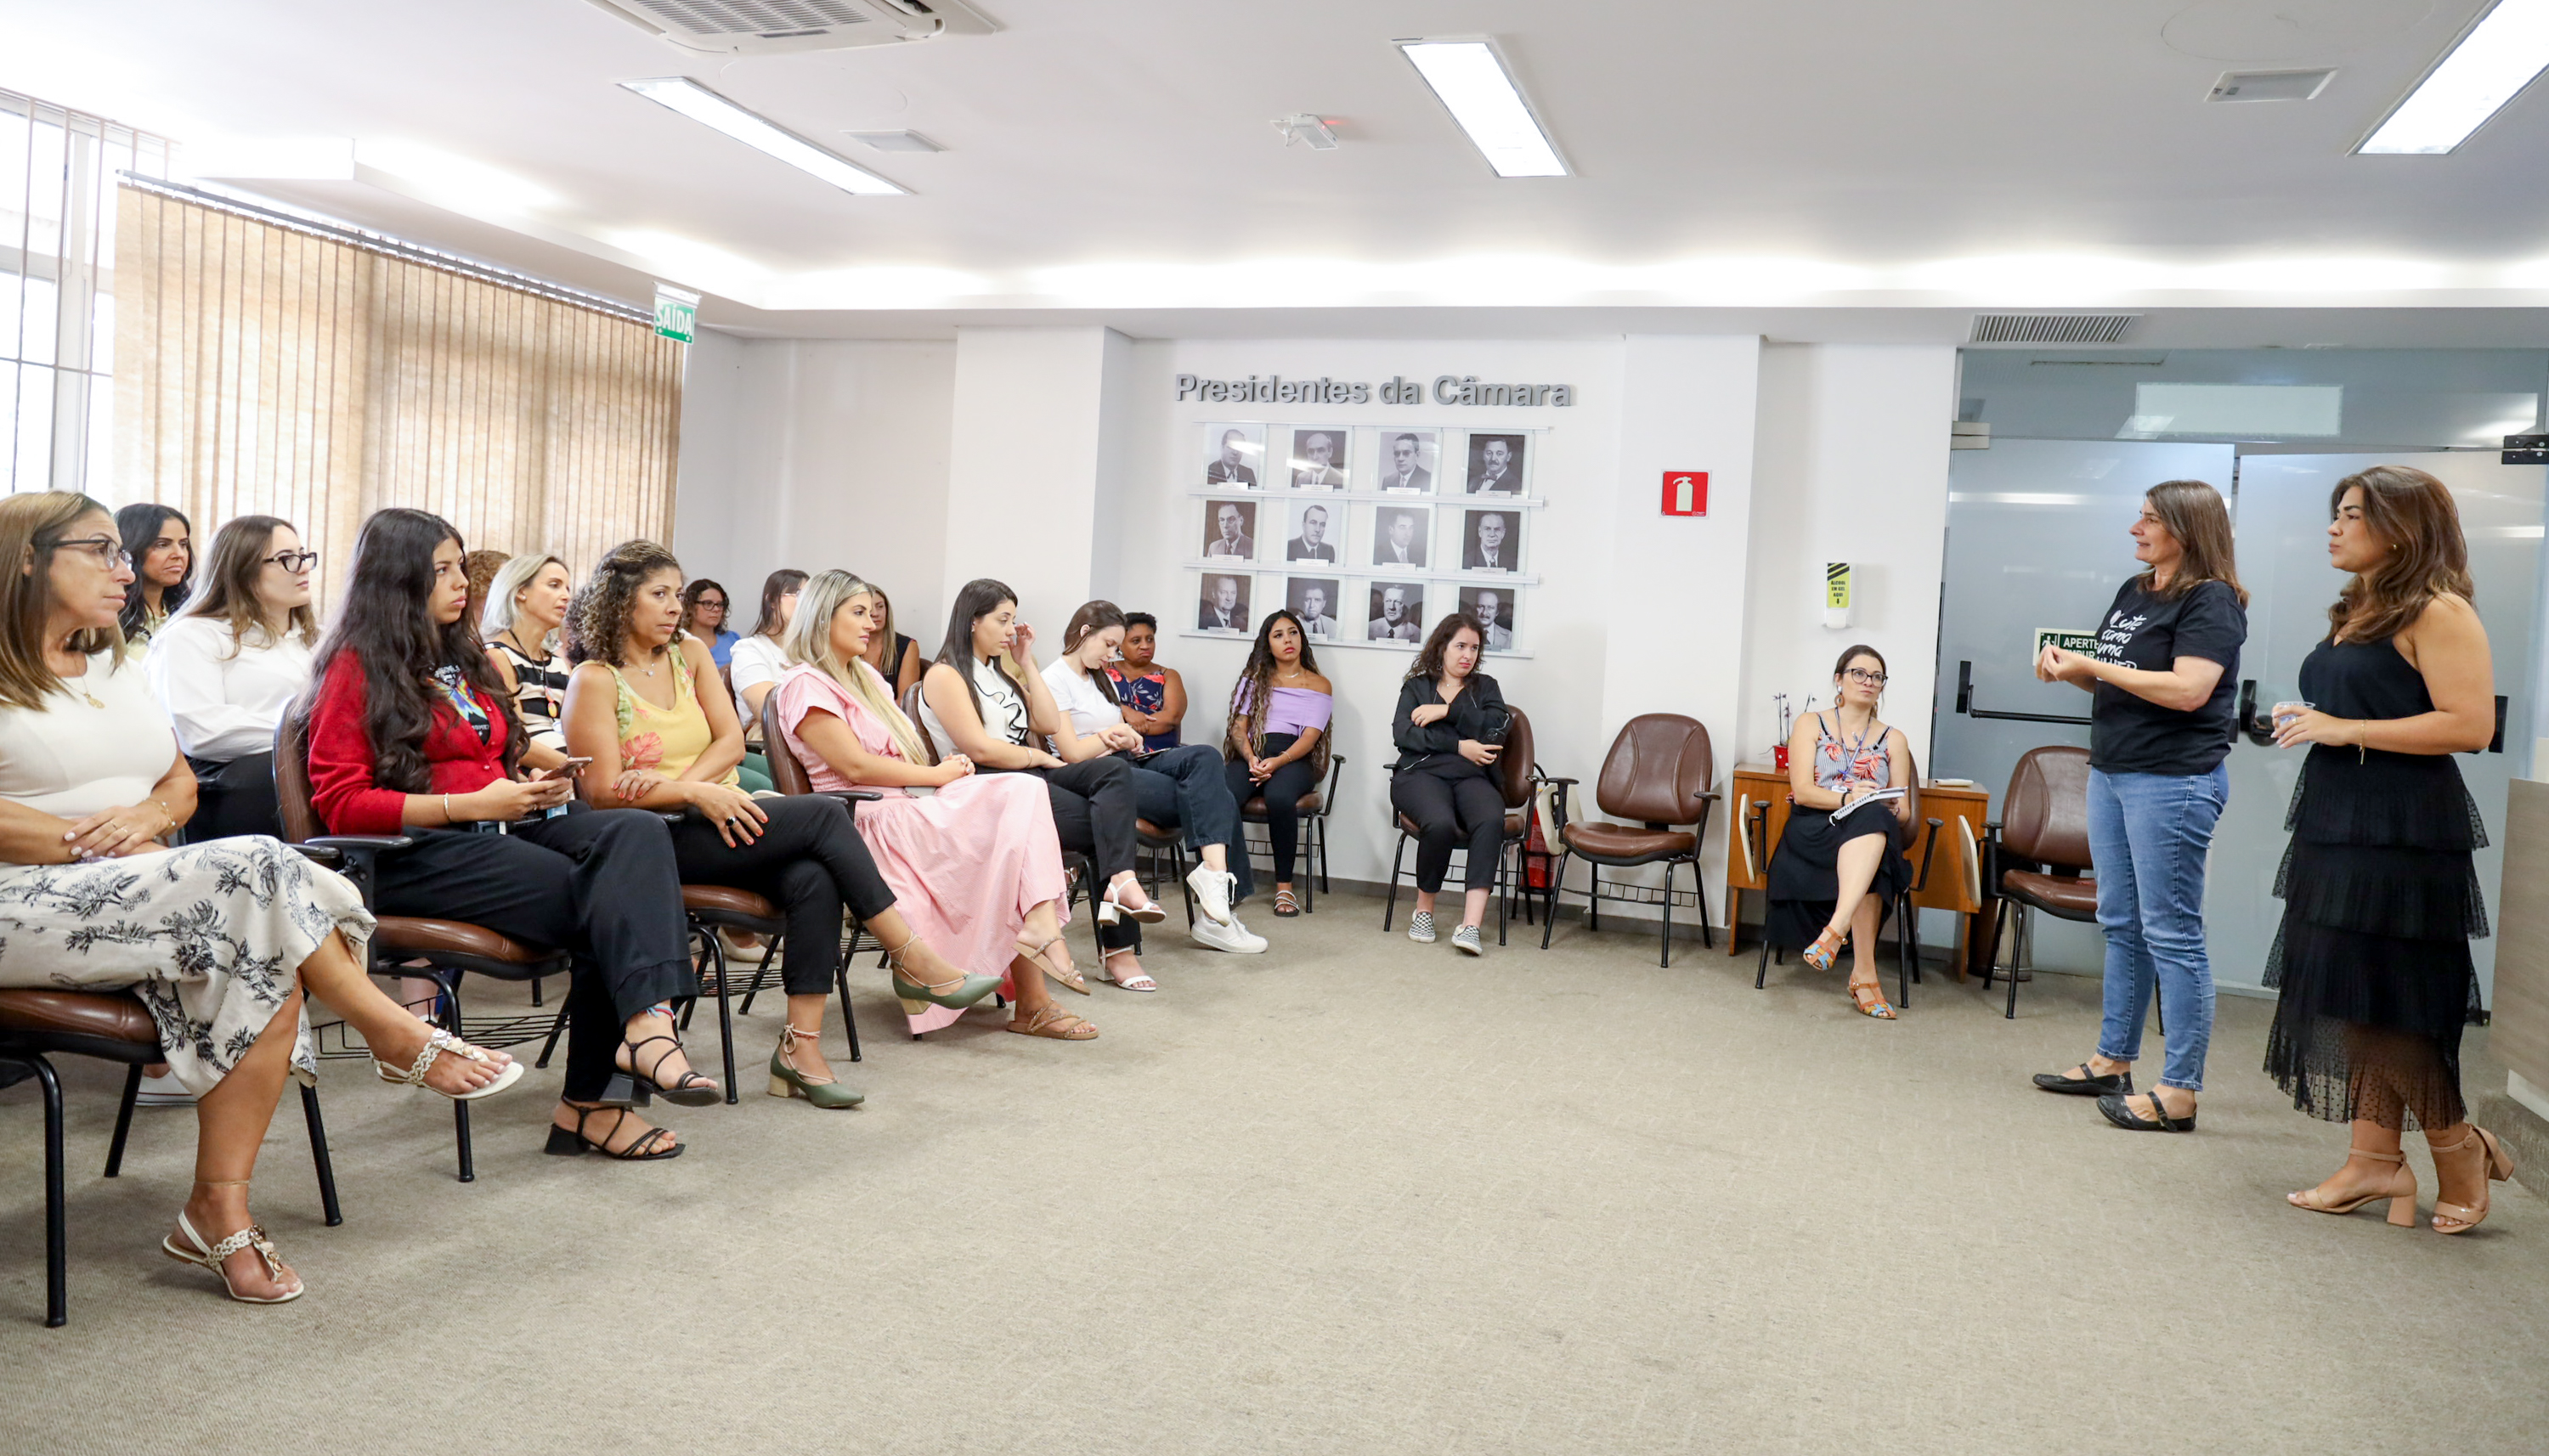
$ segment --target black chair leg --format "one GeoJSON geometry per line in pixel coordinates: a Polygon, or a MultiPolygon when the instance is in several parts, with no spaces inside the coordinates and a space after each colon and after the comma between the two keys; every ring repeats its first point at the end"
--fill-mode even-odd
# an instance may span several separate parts
{"type": "Polygon", "coordinates": [[[143,1074],[142,1063],[132,1063],[129,1068],[103,1176],[110,1179],[119,1176],[141,1080],[143,1074]]]}
{"type": "Polygon", "coordinates": [[[1908,987],[1913,959],[1913,918],[1917,912],[1907,895],[1896,904],[1898,951],[1898,991],[1896,1002],[1898,1009],[1908,1009],[1908,987]]]}
{"type": "Polygon", "coordinates": [[[38,1079],[44,1107],[47,1292],[46,1327],[60,1327],[67,1322],[67,1250],[63,1097],[54,1069],[44,1055],[31,1055],[23,1059],[38,1079]]]}
{"type": "Polygon", "coordinates": [[[315,1088],[302,1086],[300,1092],[327,1228],[338,1227],[343,1223],[321,1108],[315,1088]]]}
{"type": "Polygon", "coordinates": [[[1562,852],[1558,860],[1557,869],[1551,878],[1548,911],[1543,920],[1543,950],[1549,949],[1555,927],[1558,896],[1562,880],[1562,875],[1568,860],[1568,854],[1562,852]]]}
{"type": "MultiPolygon", "coordinates": [[[[1701,926],[1703,950],[1713,950],[1713,933],[1707,911],[1699,862],[1695,858],[1686,862],[1693,870],[1695,893],[1701,926]]],[[[1730,937],[1736,933],[1730,921],[1730,937]]]]}
{"type": "Polygon", "coordinates": [[[1598,883],[1599,862],[1588,860],[1587,924],[1588,930],[1598,931],[1598,883]]]}
{"type": "Polygon", "coordinates": [[[535,976],[530,979],[530,1001],[532,1006],[537,1007],[543,1005],[542,977],[535,976]]]}
{"type": "Polygon", "coordinates": [[[2014,924],[2013,943],[2013,963],[2007,974],[2008,996],[2005,1019],[2014,1020],[2020,982],[2016,960],[2018,949],[2027,942],[2024,921],[2017,918],[2025,912],[2014,905],[2012,911],[2014,924]]]}
{"type": "Polygon", "coordinates": [[[1985,944],[1983,990],[1987,993],[1992,989],[1997,976],[1997,955],[2004,921],[2011,908],[2010,902],[2004,897],[1995,903],[1994,917],[1985,944]]]}
{"type": "MultiPolygon", "coordinates": [[[[727,968],[721,945],[715,935],[711,934],[706,938],[717,975],[718,1018],[725,1085],[725,1101],[730,1107],[738,1102],[734,1034],[727,981],[727,968]]],[[[764,966],[780,957],[783,938],[773,938],[765,948],[764,966]]]]}
{"type": "Polygon", "coordinates": [[[1667,861],[1663,863],[1664,876],[1663,894],[1661,904],[1661,947],[1659,955],[1659,967],[1668,968],[1669,964],[1673,875],[1674,862],[1667,861]]]}
{"type": "Polygon", "coordinates": [[[1387,934],[1392,927],[1394,914],[1395,896],[1402,870],[1404,852],[1407,842],[1407,837],[1403,830],[1398,835],[1385,904],[1383,930],[1387,934]]]}
{"type": "Polygon", "coordinates": [[[552,1055],[561,1039],[566,1026],[567,1016],[566,1007],[563,1003],[544,1042],[542,1048],[534,1064],[536,1069],[545,1069],[548,1065],[552,1055]]]}
{"type": "Polygon", "coordinates": [[[1771,958],[1771,951],[1770,926],[1765,922],[1756,964],[1756,989],[1764,989],[1766,984],[1766,974],[1771,958]]]}
{"type": "Polygon", "coordinates": [[[1500,949],[1507,945],[1510,890],[1509,864],[1511,860],[1508,842],[1499,842],[1496,884],[1496,896],[1499,935],[1498,942],[1500,949]]]}
{"type": "Polygon", "coordinates": [[[856,1062],[864,1060],[859,1036],[851,1006],[846,961],[836,972],[836,980],[852,1061],[856,1062]]]}
{"type": "MultiPolygon", "coordinates": [[[[473,1140],[469,1102],[456,1100],[452,1104],[454,1116],[458,1171],[458,1181],[466,1183],[475,1181],[473,1140]]],[[[443,1003],[446,1009],[446,1028],[455,1038],[461,1035],[463,1015],[455,977],[453,982],[446,983],[443,1003]]]]}
{"type": "Polygon", "coordinates": [[[1318,875],[1320,892],[1329,893],[1327,840],[1325,830],[1326,818],[1324,810],[1321,815],[1315,817],[1310,827],[1316,832],[1319,871],[1318,875]]]}

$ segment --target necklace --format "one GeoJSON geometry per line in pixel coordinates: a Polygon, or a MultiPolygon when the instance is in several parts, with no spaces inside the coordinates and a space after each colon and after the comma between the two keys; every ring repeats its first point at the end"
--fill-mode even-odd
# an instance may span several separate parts
{"type": "MultiPolygon", "coordinates": [[[[664,648],[657,648],[652,655],[654,660],[657,665],[661,664],[668,650],[664,648]]],[[[657,675],[657,666],[646,666],[642,670],[645,676],[651,678],[657,675]]]]}

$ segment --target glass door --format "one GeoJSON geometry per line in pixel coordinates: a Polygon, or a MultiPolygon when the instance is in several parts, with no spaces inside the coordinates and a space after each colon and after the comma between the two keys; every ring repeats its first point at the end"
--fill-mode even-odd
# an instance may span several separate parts
{"type": "MultiPolygon", "coordinates": [[[[2468,537],[2477,607],[2489,633],[2505,733],[2500,751],[2461,757],[2460,768],[2496,846],[2479,853],[2477,864],[2492,920],[2501,917],[2502,841],[2509,781],[2529,767],[2535,595],[2542,543],[2543,466],[2502,466],[2493,453],[2455,452],[2369,455],[2248,455],[2240,460],[2235,515],[2239,572],[2251,594],[2249,635],[2242,657],[2243,701],[2260,714],[2278,700],[2297,696],[2300,664],[2327,630],[2325,611],[2345,579],[2328,565],[2325,544],[2329,498],[2338,480],[2377,463],[2407,465],[2435,475],[2452,490],[2468,537]]],[[[2287,839],[2284,822],[2304,753],[2261,746],[2243,733],[2230,756],[2230,792],[2211,854],[2206,910],[2216,980],[2224,985],[2258,985],[2283,908],[2272,892],[2287,839]]],[[[2493,939],[2473,943],[2483,999],[2493,1005],[2493,939]]]]}

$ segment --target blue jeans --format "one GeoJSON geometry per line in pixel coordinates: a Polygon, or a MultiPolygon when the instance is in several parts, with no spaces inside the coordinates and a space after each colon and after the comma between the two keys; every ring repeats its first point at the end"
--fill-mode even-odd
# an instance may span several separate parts
{"type": "Polygon", "coordinates": [[[2156,981],[2166,1033],[2161,1085],[2199,1092],[2214,1020],[2215,996],[2203,916],[2206,860],[2214,830],[2226,801],[2226,763],[2206,774],[2189,775],[2090,773],[2087,790],[2087,827],[2098,893],[2098,920],[2105,932],[2104,1012],[2098,1054],[2113,1060],[2129,1061],[2138,1057],[2145,1009],[2156,981]]]}
{"type": "Polygon", "coordinates": [[[1248,856],[1237,845],[1239,837],[1239,807],[1226,785],[1221,752],[1201,744],[1169,749],[1133,769],[1138,816],[1160,827],[1180,827],[1190,851],[1216,844],[1228,847],[1227,865],[1235,880],[1230,900],[1237,904],[1254,890],[1248,856]]]}

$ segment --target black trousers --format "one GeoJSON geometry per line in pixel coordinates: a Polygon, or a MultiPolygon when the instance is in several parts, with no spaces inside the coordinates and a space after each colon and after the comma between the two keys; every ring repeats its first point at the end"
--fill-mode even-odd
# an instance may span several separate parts
{"type": "Polygon", "coordinates": [[[1465,840],[1464,886],[1468,891],[1493,888],[1500,856],[1505,808],[1500,788],[1481,773],[1467,773],[1448,777],[1428,768],[1414,768],[1395,774],[1390,796],[1393,807],[1416,823],[1420,830],[1416,872],[1418,888],[1429,893],[1441,890],[1455,847],[1465,840]]]}
{"type": "Polygon", "coordinates": [[[720,885],[756,892],[780,904],[786,919],[785,989],[791,995],[826,995],[832,990],[839,961],[843,906],[864,919],[891,909],[895,898],[858,834],[844,802],[820,795],[755,799],[768,818],[757,840],[729,848],[711,823],[694,812],[670,829],[680,879],[684,884],[720,885]]]}
{"type": "MultiPolygon", "coordinates": [[[[1061,847],[1088,856],[1093,869],[1092,902],[1115,874],[1135,869],[1138,851],[1138,795],[1128,760],[1108,755],[1058,768],[1009,771],[1031,774],[1045,780],[1061,847]]],[[[1138,927],[1128,919],[1113,927],[1098,927],[1098,938],[1102,951],[1141,946],[1138,927]]]]}
{"type": "Polygon", "coordinates": [[[273,756],[269,751],[227,761],[187,759],[197,778],[198,794],[197,809],[184,828],[183,844],[200,844],[223,838],[257,835],[282,838],[278,796],[274,780],[273,756]]]}
{"type": "Polygon", "coordinates": [[[517,824],[504,836],[445,829],[410,829],[416,845],[380,861],[375,899],[380,914],[452,919],[484,926],[529,945],[572,953],[563,1096],[585,1102],[604,1094],[628,1018],[695,989],[672,837],[660,815],[642,810],[596,811],[572,804],[565,816],[517,824]]]}
{"type": "MultiPolygon", "coordinates": [[[[1224,763],[1225,781],[1233,797],[1243,805],[1252,797],[1263,795],[1267,808],[1267,823],[1276,882],[1289,883],[1293,879],[1299,834],[1298,799],[1318,786],[1314,754],[1282,766],[1261,785],[1250,780],[1248,764],[1242,760],[1224,763]]],[[[1271,758],[1287,751],[1298,738],[1289,734],[1268,734],[1263,737],[1262,755],[1271,758]]]]}

